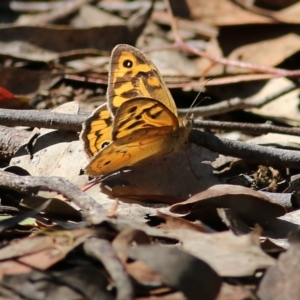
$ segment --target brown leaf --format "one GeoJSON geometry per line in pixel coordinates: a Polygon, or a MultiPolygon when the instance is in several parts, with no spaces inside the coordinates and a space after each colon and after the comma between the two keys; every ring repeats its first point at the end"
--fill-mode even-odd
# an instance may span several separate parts
{"type": "Polygon", "coordinates": [[[157,215],[162,218],[164,219],[165,223],[162,223],[159,228],[164,229],[187,229],[195,231],[204,232],[211,232],[211,230],[206,226],[199,221],[197,223],[193,223],[182,218],[170,215],[162,212],[158,210],[157,215]]]}
{"type": "Polygon", "coordinates": [[[300,280],[300,255],[299,230],[290,247],[286,253],[282,253],[279,258],[276,264],[268,269],[265,275],[262,280],[258,290],[258,295],[261,300],[280,300],[289,300],[300,299],[299,278],[300,280]]]}
{"type": "Polygon", "coordinates": [[[18,299],[21,294],[23,299],[37,299],[37,294],[42,299],[62,299],[66,300],[83,299],[92,299],[111,300],[115,299],[112,295],[110,290],[107,289],[108,279],[104,271],[95,267],[87,265],[79,265],[79,266],[62,270],[43,272],[36,270],[26,274],[12,275],[6,275],[3,280],[2,283],[12,291],[16,292],[17,296],[9,299],[18,299]]]}
{"type": "Polygon", "coordinates": [[[183,202],[173,205],[170,209],[171,212],[178,213],[187,213],[199,209],[207,207],[224,208],[230,208],[236,212],[244,220],[252,224],[261,222],[284,215],[286,211],[284,207],[278,204],[272,202],[272,200],[263,194],[246,187],[231,185],[215,185],[202,192],[199,193],[193,196],[189,199],[183,202]]]}
{"type": "MultiPolygon", "coordinates": [[[[73,207],[68,203],[60,199],[55,198],[51,198],[51,202],[48,207],[43,211],[47,213],[58,216],[67,220],[80,220],[81,216],[80,212],[73,207]]],[[[21,202],[21,204],[29,208],[33,209],[39,206],[44,203],[49,199],[47,198],[46,198],[38,196],[33,196],[29,197],[25,197],[21,202]]]]}
{"type": "Polygon", "coordinates": [[[249,24],[272,23],[272,19],[261,15],[256,14],[250,11],[245,10],[235,3],[229,0],[218,1],[218,0],[207,1],[203,0],[187,0],[188,5],[193,17],[200,20],[205,23],[222,26],[227,25],[249,24]]]}
{"type": "Polygon", "coordinates": [[[153,245],[147,246],[140,246],[126,251],[130,257],[136,260],[141,260],[153,270],[165,278],[165,282],[176,288],[184,293],[189,300],[198,299],[200,294],[202,299],[211,300],[215,299],[219,291],[221,284],[221,279],[214,271],[211,267],[204,262],[176,248],[170,248],[153,245]]]}
{"type": "Polygon", "coordinates": [[[162,157],[154,158],[148,161],[137,164],[131,168],[131,172],[122,172],[118,174],[109,176],[103,180],[103,183],[111,188],[114,196],[137,199],[155,201],[171,204],[186,199],[189,195],[205,189],[219,182],[217,178],[212,173],[212,168],[210,164],[201,162],[206,161],[211,161],[215,159],[216,154],[204,148],[196,146],[192,144],[187,144],[184,149],[172,154],[162,157]]]}
{"type": "Polygon", "coordinates": [[[210,234],[188,230],[179,229],[173,230],[160,230],[153,228],[142,228],[148,235],[173,239],[180,241],[183,249],[187,252],[201,259],[210,265],[221,276],[235,277],[244,276],[250,276],[254,274],[257,269],[263,269],[267,268],[275,263],[275,259],[264,253],[259,246],[259,235],[255,232],[241,236],[237,236],[230,232],[212,233],[210,234]]]}
{"type": "Polygon", "coordinates": [[[36,71],[23,69],[13,68],[0,68],[0,86],[1,86],[9,90],[15,94],[22,95],[28,95],[38,91],[41,87],[45,88],[49,86],[52,81],[56,78],[60,78],[62,76],[55,76],[51,75],[49,71],[36,71]]]}
{"type": "MultiPolygon", "coordinates": [[[[284,35],[271,39],[259,41],[236,48],[233,52],[231,52],[228,58],[234,60],[238,60],[255,64],[259,65],[270,66],[276,66],[299,51],[300,47],[300,37],[293,33],[289,33],[284,35]],[[272,49],[277,49],[277,51],[272,51],[272,49]]],[[[235,73],[250,72],[247,69],[230,66],[226,68],[228,73],[235,73]]]]}
{"type": "MultiPolygon", "coordinates": [[[[32,158],[24,146],[19,149],[10,163],[10,165],[17,166],[24,168],[33,176],[60,176],[69,180],[73,183],[80,186],[87,180],[87,176],[79,176],[80,170],[84,168],[88,161],[83,149],[83,145],[78,139],[77,133],[58,130],[46,129],[43,128],[39,129],[35,129],[32,133],[39,132],[40,134],[35,141],[31,150],[32,152],[32,158]]],[[[55,109],[56,112],[74,114],[78,114],[78,104],[75,102],[69,102],[55,109]]]]}
{"type": "MultiPolygon", "coordinates": [[[[266,104],[260,108],[256,108],[249,110],[253,113],[263,117],[267,119],[275,120],[291,126],[300,126],[300,118],[298,106],[299,94],[299,88],[292,91],[281,96],[266,104]]],[[[287,88],[291,81],[285,78],[276,78],[267,82],[261,90],[253,96],[253,99],[263,98],[267,97],[275,91],[273,90],[278,90],[287,88]]],[[[280,143],[287,143],[286,140],[293,140],[293,136],[288,136],[283,139],[283,137],[280,138],[280,143]]],[[[273,139],[273,142],[276,142],[278,138],[278,134],[269,133],[270,137],[269,140],[273,139]]],[[[265,139],[264,135],[262,138],[265,139]]]]}
{"type": "Polygon", "coordinates": [[[109,51],[117,44],[122,43],[126,43],[134,45],[136,41],[143,29],[152,10],[151,5],[149,5],[131,17],[126,25],[109,25],[100,27],[80,28],[73,28],[69,26],[57,26],[53,25],[41,26],[8,26],[0,28],[0,41],[7,42],[18,40],[19,41],[25,41],[39,47],[56,52],[61,52],[70,51],[76,49],[83,49],[94,48],[100,50],[105,50],[109,51]],[[139,13],[139,19],[134,20],[137,16],[139,13]]]}
{"type": "Polygon", "coordinates": [[[41,236],[34,236],[25,238],[0,249],[0,275],[1,279],[5,274],[18,274],[31,271],[33,268],[46,269],[57,262],[63,259],[67,253],[80,244],[88,237],[95,233],[89,229],[78,229],[71,231],[61,231],[49,233],[49,235],[41,236]]]}
{"type": "Polygon", "coordinates": [[[256,299],[253,297],[255,297],[247,288],[241,285],[231,285],[227,283],[223,283],[221,290],[216,300],[237,300],[256,299]]]}

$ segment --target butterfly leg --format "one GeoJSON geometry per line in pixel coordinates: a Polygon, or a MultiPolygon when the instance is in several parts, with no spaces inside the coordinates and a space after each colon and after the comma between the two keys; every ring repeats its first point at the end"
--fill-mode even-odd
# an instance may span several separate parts
{"type": "Polygon", "coordinates": [[[197,179],[198,180],[200,179],[195,172],[192,166],[192,164],[188,154],[185,149],[181,146],[180,148],[182,149],[187,158],[188,163],[191,170],[194,175],[197,179]]]}

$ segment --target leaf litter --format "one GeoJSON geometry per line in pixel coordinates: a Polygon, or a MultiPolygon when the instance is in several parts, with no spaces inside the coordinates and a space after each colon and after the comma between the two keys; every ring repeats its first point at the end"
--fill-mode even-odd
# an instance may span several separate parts
{"type": "Polygon", "coordinates": [[[253,5],[246,1],[108,1],[94,2],[81,0],[36,2],[6,1],[0,11],[0,111],[5,118],[0,117],[0,162],[3,169],[0,173],[0,212],[1,244],[0,255],[1,285],[0,294],[3,299],[202,299],[298,299],[297,279],[299,274],[297,256],[299,240],[299,166],[297,159],[299,134],[296,130],[299,122],[299,1],[259,1],[253,5]],[[79,119],[104,102],[110,51],[119,43],[131,44],[144,51],[158,67],[171,91],[181,114],[185,115],[188,108],[195,116],[195,127],[201,127],[201,121],[213,121],[206,130],[218,137],[242,140],[247,150],[252,144],[263,145],[249,152],[235,149],[236,145],[212,147],[208,133],[194,132],[196,136],[177,153],[149,160],[92,182],[82,171],[89,161],[78,135],[82,121],[69,121],[68,131],[51,127],[51,117],[39,128],[30,128],[22,117],[15,127],[6,127],[17,112],[7,108],[19,109],[26,118],[27,110],[51,109],[58,120],[66,113],[79,119]],[[189,108],[200,89],[203,101],[196,107],[189,108]],[[292,148],[296,161],[285,167],[292,148]],[[247,131],[244,122],[256,125],[256,130],[247,131]],[[282,148],[283,152],[265,152],[270,147],[282,148]],[[280,154],[277,165],[272,165],[272,157],[280,154]],[[269,132],[262,129],[265,122],[269,122],[269,132]],[[226,127],[239,123],[234,132],[226,127]],[[273,124],[280,128],[280,133],[272,131],[273,124]],[[17,144],[14,140],[19,136],[21,141],[17,144]],[[294,128],[294,135],[287,130],[294,128]],[[169,3],[173,14],[167,9],[169,3]]]}

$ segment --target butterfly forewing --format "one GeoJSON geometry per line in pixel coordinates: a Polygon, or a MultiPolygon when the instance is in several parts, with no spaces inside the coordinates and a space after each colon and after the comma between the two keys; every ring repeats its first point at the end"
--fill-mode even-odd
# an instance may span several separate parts
{"type": "Polygon", "coordinates": [[[117,45],[112,52],[109,74],[109,86],[107,94],[109,107],[113,115],[115,115],[118,109],[124,102],[137,97],[146,97],[153,98],[162,103],[177,117],[177,111],[176,106],[172,97],[162,78],[162,77],[155,65],[139,50],[129,45],[117,45]]]}
{"type": "Polygon", "coordinates": [[[112,139],[116,140],[125,136],[130,135],[134,132],[140,129],[143,129],[159,127],[168,127],[169,131],[176,130],[179,126],[178,119],[165,105],[154,99],[146,98],[137,98],[128,101],[122,104],[118,110],[114,120],[113,126],[112,139]]]}

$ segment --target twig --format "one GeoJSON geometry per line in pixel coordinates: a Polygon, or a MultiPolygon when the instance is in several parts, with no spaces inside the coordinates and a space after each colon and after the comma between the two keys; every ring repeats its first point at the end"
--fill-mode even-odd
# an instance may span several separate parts
{"type": "Polygon", "coordinates": [[[114,281],[116,285],[117,289],[117,295],[116,300],[128,300],[133,299],[133,287],[130,280],[128,275],[110,243],[103,239],[95,238],[91,238],[84,242],[84,250],[86,254],[96,259],[102,263],[114,281]]]}
{"type": "MultiPolygon", "coordinates": [[[[0,124],[8,126],[17,126],[40,127],[70,131],[81,131],[81,126],[87,116],[85,115],[59,114],[48,111],[27,110],[0,109],[0,124]]],[[[270,96],[259,99],[252,97],[244,99],[236,98],[228,100],[225,100],[216,104],[188,109],[180,109],[179,114],[186,114],[187,112],[191,112],[198,116],[206,117],[236,110],[255,108],[259,108],[279,97],[297,88],[294,83],[290,83],[287,87],[276,91],[270,96]]]]}
{"type": "MultiPolygon", "coordinates": [[[[97,6],[101,9],[103,9],[110,12],[119,12],[117,13],[123,12],[121,13],[128,12],[134,12],[141,9],[146,4],[142,1],[143,2],[138,1],[132,2],[123,2],[105,1],[100,1],[97,6]]],[[[156,1],[155,4],[155,10],[161,10],[165,9],[165,7],[163,3],[156,1]]]]}
{"type": "MultiPolygon", "coordinates": [[[[224,85],[236,83],[253,81],[264,80],[272,79],[281,77],[275,74],[248,74],[244,75],[236,75],[219,78],[213,78],[209,81],[205,80],[193,80],[185,78],[186,79],[180,78],[176,78],[172,77],[172,82],[167,77],[165,80],[169,88],[200,88],[204,86],[209,86],[224,85]],[[178,79],[178,82],[174,81],[174,79],[178,79]]],[[[86,77],[77,75],[73,75],[69,74],[64,75],[64,78],[69,80],[81,82],[89,82],[95,84],[107,85],[108,81],[107,80],[107,76],[103,75],[103,79],[98,77],[99,78],[86,77]]],[[[170,46],[162,46],[158,49],[170,49],[170,46]]],[[[153,51],[153,48],[143,51],[148,52],[153,51]]]]}
{"type": "MultiPolygon", "coordinates": [[[[258,146],[247,143],[233,141],[215,137],[206,133],[199,132],[195,135],[199,137],[194,141],[192,137],[192,142],[221,154],[233,156],[245,159],[254,158],[257,163],[266,164],[279,164],[283,167],[298,167],[299,152],[288,150],[280,150],[272,148],[268,148],[263,146],[258,146]]],[[[209,124],[202,121],[204,126],[208,128],[228,129],[231,126],[242,131],[255,130],[256,133],[277,132],[287,134],[292,134],[299,135],[300,129],[294,128],[288,128],[263,124],[257,125],[245,124],[244,129],[242,124],[230,123],[232,124],[224,123],[223,127],[221,122],[214,122],[210,128],[209,124]]],[[[82,123],[86,116],[53,113],[48,111],[45,115],[43,111],[44,125],[40,122],[41,127],[46,127],[49,125],[53,128],[60,129],[60,125],[59,120],[71,116],[68,123],[68,127],[62,125],[62,128],[74,131],[80,131],[82,127],[82,123]],[[48,121],[53,119],[57,121],[53,124],[48,121]]],[[[201,125],[201,121],[196,121],[199,125],[201,125]]],[[[23,123],[19,120],[18,126],[23,123]]],[[[34,112],[38,114],[42,112],[38,111],[34,112]]],[[[9,145],[4,145],[4,147],[9,147],[9,145]]],[[[0,141],[1,139],[1,131],[0,133],[0,141]]]]}
{"type": "Polygon", "coordinates": [[[237,67],[246,68],[250,70],[262,73],[267,73],[274,74],[286,77],[299,77],[300,75],[300,70],[287,70],[278,68],[274,68],[245,62],[232,60],[224,58],[218,58],[211,55],[207,53],[197,49],[185,43],[184,42],[181,46],[182,51],[196,55],[204,57],[212,61],[212,62],[219,63],[225,65],[235,66],[237,67]]]}
{"type": "Polygon", "coordinates": [[[106,218],[106,212],[103,207],[99,204],[92,198],[82,191],[77,187],[73,184],[67,180],[61,177],[47,177],[25,176],[19,176],[13,174],[2,171],[0,173],[0,188],[11,189],[16,191],[23,192],[36,193],[40,191],[53,191],[57,192],[61,194],[81,208],[86,219],[93,224],[97,224],[106,218]]]}
{"type": "Polygon", "coordinates": [[[238,0],[234,0],[235,3],[236,1],[236,4],[253,13],[268,17],[269,18],[273,19],[273,21],[277,21],[277,23],[286,22],[281,16],[280,13],[278,13],[275,11],[264,9],[253,5],[253,3],[250,4],[250,2],[238,0]]]}
{"type": "MultiPolygon", "coordinates": [[[[39,2],[11,1],[7,4],[7,9],[9,6],[11,10],[30,13],[37,12],[43,12],[56,9],[61,9],[62,5],[66,5],[65,0],[61,1],[49,2],[39,2]]],[[[1,5],[0,8],[2,8],[1,5]]]]}
{"type": "Polygon", "coordinates": [[[224,100],[216,104],[201,107],[197,107],[190,109],[179,109],[180,114],[185,114],[191,112],[197,116],[207,117],[219,114],[221,114],[233,111],[254,108],[260,108],[265,105],[271,102],[279,97],[284,95],[298,88],[296,86],[294,83],[290,83],[287,87],[280,89],[276,91],[272,94],[268,96],[262,98],[258,98],[252,97],[244,99],[236,98],[228,100],[224,100]]]}
{"type": "Polygon", "coordinates": [[[271,147],[266,147],[244,142],[228,140],[228,139],[218,137],[210,133],[193,130],[190,136],[190,141],[197,144],[207,148],[214,152],[247,160],[253,163],[257,163],[269,166],[274,166],[288,168],[300,168],[300,151],[286,150],[278,149],[271,147]]]}
{"type": "Polygon", "coordinates": [[[168,81],[167,86],[170,88],[200,88],[203,86],[209,86],[224,85],[236,83],[254,81],[271,79],[278,78],[279,76],[275,74],[248,74],[244,75],[238,75],[230,76],[219,78],[213,78],[208,81],[202,79],[194,81],[177,82],[173,83],[168,81]]]}
{"type": "Polygon", "coordinates": [[[178,44],[182,44],[183,42],[183,41],[179,33],[178,27],[173,14],[169,0],[164,0],[165,6],[166,4],[167,12],[169,15],[171,23],[171,26],[173,33],[175,41],[175,45],[178,44]]]}
{"type": "Polygon", "coordinates": [[[26,110],[0,109],[0,124],[8,126],[16,126],[41,127],[53,129],[58,129],[68,131],[81,131],[81,126],[83,122],[86,118],[86,116],[80,115],[64,114],[58,113],[54,113],[50,111],[26,110]]]}
{"type": "Polygon", "coordinates": [[[230,122],[226,122],[199,120],[194,120],[193,123],[196,128],[212,129],[227,130],[235,130],[243,132],[253,133],[257,134],[276,133],[291,135],[300,136],[300,128],[293,128],[277,126],[270,124],[272,123],[258,124],[246,123],[230,122]]]}
{"type": "MultiPolygon", "coordinates": [[[[35,127],[35,126],[39,127],[62,130],[73,131],[79,132],[82,128],[82,124],[87,117],[87,114],[74,116],[69,114],[55,113],[47,111],[30,111],[31,115],[29,122],[27,118],[27,114],[21,113],[24,111],[16,110],[5,110],[6,114],[5,119],[1,119],[1,108],[0,111],[0,124],[4,121],[11,126],[16,125],[35,127]],[[69,120],[65,120],[66,116],[69,120]],[[70,119],[69,116],[73,116],[70,119]]],[[[217,121],[209,121],[196,119],[193,122],[195,128],[226,130],[237,130],[243,132],[249,132],[257,134],[276,133],[291,135],[300,136],[300,128],[293,128],[273,125],[270,123],[259,124],[217,121]]],[[[25,131],[3,126],[0,126],[0,143],[1,147],[0,152],[0,159],[12,157],[17,150],[29,140],[30,132],[25,131]]],[[[180,114],[186,114],[186,110],[180,109],[180,114]]],[[[210,108],[202,114],[205,114],[209,115],[210,108]]],[[[188,110],[193,112],[196,110],[194,109],[188,110]]],[[[207,109],[213,106],[206,106],[207,109]]]]}

